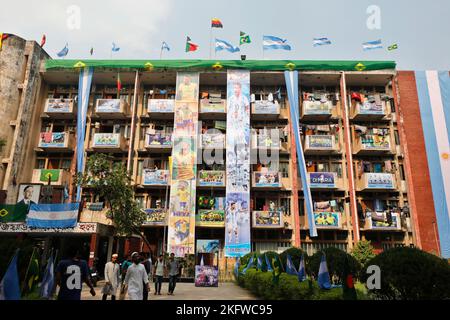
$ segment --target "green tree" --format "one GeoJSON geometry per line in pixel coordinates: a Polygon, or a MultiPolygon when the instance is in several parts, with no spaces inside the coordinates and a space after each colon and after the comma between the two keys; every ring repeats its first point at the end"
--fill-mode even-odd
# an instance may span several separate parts
{"type": "Polygon", "coordinates": [[[360,240],[353,249],[351,253],[352,256],[363,266],[370,260],[376,256],[373,246],[372,246],[370,241],[362,240],[360,240]]]}
{"type": "Polygon", "coordinates": [[[89,157],[84,174],[79,174],[76,178],[77,185],[83,186],[91,188],[95,196],[103,199],[109,209],[106,215],[110,217],[114,224],[116,233],[120,236],[130,236],[134,234],[138,234],[150,249],[150,245],[145,236],[141,231],[141,227],[146,218],[145,212],[140,209],[134,197],[134,190],[131,185],[132,179],[131,175],[122,163],[113,163],[110,155],[98,153],[89,157]]]}

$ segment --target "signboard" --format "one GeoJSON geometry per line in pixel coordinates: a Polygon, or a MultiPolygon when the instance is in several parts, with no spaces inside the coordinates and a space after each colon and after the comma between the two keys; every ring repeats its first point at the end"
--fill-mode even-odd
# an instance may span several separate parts
{"type": "Polygon", "coordinates": [[[169,134],[161,133],[157,133],[155,134],[147,134],[147,146],[154,147],[163,147],[168,146],[169,148],[172,144],[172,140],[171,137],[173,137],[169,134]]]}
{"type": "Polygon", "coordinates": [[[13,223],[0,223],[0,233],[61,233],[78,233],[91,234],[97,232],[97,223],[85,223],[81,222],[77,223],[74,228],[31,228],[27,226],[25,222],[15,222],[13,223]]]}
{"type": "Polygon", "coordinates": [[[309,173],[309,179],[310,187],[319,188],[334,188],[335,186],[335,175],[334,173],[326,172],[313,172],[309,173]]]}
{"type": "Polygon", "coordinates": [[[280,187],[281,185],[280,180],[280,176],[279,172],[254,172],[254,186],[257,187],[280,187]]]}
{"type": "Polygon", "coordinates": [[[376,104],[376,102],[372,102],[366,101],[362,104],[359,104],[359,113],[362,114],[382,115],[385,113],[384,110],[383,105],[381,104],[376,104]]]}
{"type": "Polygon", "coordinates": [[[218,279],[219,271],[217,266],[204,266],[196,265],[195,268],[195,286],[198,287],[218,287],[218,279]]]}
{"type": "Polygon", "coordinates": [[[282,212],[280,211],[253,211],[253,227],[256,228],[281,228],[285,225],[283,225],[282,216],[282,212]]]}
{"type": "Polygon", "coordinates": [[[225,225],[224,219],[225,215],[225,211],[223,210],[209,209],[198,209],[198,212],[196,216],[196,224],[197,226],[206,227],[224,227],[225,225]]]}
{"type": "Polygon", "coordinates": [[[93,146],[96,147],[117,147],[121,144],[119,143],[120,135],[121,134],[115,133],[97,133],[95,134],[94,135],[94,142],[93,146]]]}
{"type": "Polygon", "coordinates": [[[51,113],[68,113],[72,112],[71,107],[73,100],[71,99],[47,99],[47,107],[46,112],[51,113]]]}
{"type": "Polygon", "coordinates": [[[166,170],[165,170],[143,169],[143,174],[142,172],[143,177],[142,184],[145,185],[167,185],[169,177],[169,172],[170,171],[166,170]]]}
{"type": "Polygon", "coordinates": [[[144,210],[147,216],[146,221],[144,221],[143,225],[148,226],[163,226],[167,225],[167,212],[165,209],[161,208],[149,208],[151,209],[146,209],[144,210]]]}
{"type": "Polygon", "coordinates": [[[370,135],[365,135],[361,136],[361,143],[364,149],[382,149],[389,150],[390,148],[389,135],[383,135],[374,134],[370,135]]]}
{"type": "Polygon", "coordinates": [[[323,211],[319,212],[314,212],[314,222],[316,226],[318,229],[323,228],[321,229],[328,228],[339,228],[341,227],[340,218],[340,213],[338,212],[332,212],[323,211]]]}
{"type": "MultiPolygon", "coordinates": [[[[280,148],[280,141],[278,138],[277,140],[273,139],[270,133],[264,134],[260,133],[256,135],[255,134],[254,139],[256,139],[257,147],[262,148],[271,148],[273,149],[280,148]]],[[[280,136],[276,136],[277,138],[280,136]]]]}
{"type": "Polygon", "coordinates": [[[226,188],[225,247],[225,257],[237,257],[245,255],[251,251],[250,232],[250,72],[247,70],[227,70],[227,102],[226,169],[227,183],[226,188]]]}
{"type": "Polygon", "coordinates": [[[322,149],[332,149],[333,147],[333,142],[334,136],[328,135],[311,135],[307,136],[309,140],[309,144],[308,146],[309,148],[322,149]]]}
{"type": "Polygon", "coordinates": [[[252,113],[257,114],[279,114],[279,104],[275,102],[273,102],[266,100],[258,100],[254,102],[253,103],[253,108],[252,113]]]}
{"type": "Polygon", "coordinates": [[[382,189],[392,189],[394,188],[393,181],[393,175],[389,173],[365,173],[365,174],[367,181],[367,188],[382,189]]]}
{"type": "Polygon", "coordinates": [[[218,253],[220,248],[220,240],[216,239],[212,240],[208,239],[206,240],[198,239],[197,242],[196,252],[199,253],[218,253]]]}
{"type": "Polygon", "coordinates": [[[203,113],[225,113],[225,104],[222,102],[212,102],[208,99],[202,99],[200,105],[202,114],[203,113]]]}
{"type": "Polygon", "coordinates": [[[370,212],[372,213],[368,213],[369,227],[371,229],[399,229],[401,228],[400,224],[400,220],[396,212],[370,212]]]}
{"type": "Polygon", "coordinates": [[[121,103],[121,99],[98,99],[97,101],[96,108],[96,112],[99,113],[116,113],[121,112],[120,107],[121,103]]]}
{"type": "Polygon", "coordinates": [[[66,133],[62,132],[45,132],[40,134],[40,137],[39,146],[43,148],[59,147],[59,148],[67,146],[66,145],[66,133]]]}
{"type": "Polygon", "coordinates": [[[322,103],[319,101],[304,101],[303,104],[303,111],[304,115],[325,115],[330,114],[332,109],[332,105],[330,101],[324,102],[326,103],[322,103]]]}
{"type": "Polygon", "coordinates": [[[148,102],[148,112],[161,113],[170,113],[174,112],[175,100],[171,99],[149,99],[148,102]]]}
{"type": "Polygon", "coordinates": [[[201,186],[225,186],[225,171],[218,171],[203,170],[199,171],[199,180],[198,185],[201,186]]]}

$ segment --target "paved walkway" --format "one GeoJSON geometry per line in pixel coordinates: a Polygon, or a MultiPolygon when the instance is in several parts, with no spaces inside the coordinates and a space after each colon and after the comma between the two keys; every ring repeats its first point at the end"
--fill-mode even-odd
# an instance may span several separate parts
{"type": "MultiPolygon", "coordinates": [[[[167,294],[168,283],[164,282],[162,286],[161,295],[154,295],[154,284],[151,282],[151,291],[149,295],[149,300],[252,300],[256,299],[250,292],[231,282],[219,283],[219,287],[215,288],[203,287],[195,287],[193,283],[177,283],[175,291],[173,296],[167,294]]],[[[103,285],[103,281],[100,281],[95,288],[96,296],[92,297],[89,292],[89,288],[83,283],[82,300],[101,300],[102,296],[101,291],[103,285]]]]}

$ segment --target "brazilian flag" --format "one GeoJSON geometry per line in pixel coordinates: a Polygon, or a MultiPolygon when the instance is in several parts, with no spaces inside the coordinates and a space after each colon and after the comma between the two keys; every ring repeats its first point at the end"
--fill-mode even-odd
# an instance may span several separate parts
{"type": "Polygon", "coordinates": [[[29,207],[22,203],[18,203],[20,204],[4,204],[0,205],[0,223],[15,222],[21,222],[25,221],[28,211],[29,207]]]}
{"type": "Polygon", "coordinates": [[[272,281],[274,284],[278,284],[279,282],[279,278],[281,274],[282,270],[282,266],[280,260],[277,258],[279,257],[276,257],[272,258],[272,264],[273,268],[272,275],[272,281]]]}
{"type": "Polygon", "coordinates": [[[60,170],[56,169],[42,169],[41,172],[40,177],[40,181],[43,182],[48,182],[49,179],[49,177],[51,182],[55,182],[59,180],[60,170]]]}
{"type": "Polygon", "coordinates": [[[33,256],[31,256],[23,288],[23,293],[27,294],[28,293],[32,293],[35,289],[39,279],[40,271],[38,256],[38,255],[34,249],[32,255],[33,256]]]}

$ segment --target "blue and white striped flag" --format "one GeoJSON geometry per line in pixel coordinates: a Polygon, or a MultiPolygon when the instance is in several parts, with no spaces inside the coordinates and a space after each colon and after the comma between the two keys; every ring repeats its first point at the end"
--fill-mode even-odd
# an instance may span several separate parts
{"type": "Polygon", "coordinates": [[[254,259],[254,258],[252,255],[247,265],[243,270],[242,273],[245,274],[246,274],[246,272],[249,268],[253,267],[254,259]]]}
{"type": "Polygon", "coordinates": [[[273,270],[273,269],[267,255],[265,253],[265,258],[267,269],[268,272],[272,272],[273,270]]]}
{"type": "Polygon", "coordinates": [[[165,50],[170,51],[170,46],[169,48],[168,44],[164,41],[163,40],[161,50],[165,50]]]}
{"type": "Polygon", "coordinates": [[[299,282],[304,282],[302,281],[306,280],[306,274],[305,267],[304,258],[303,254],[302,254],[299,267],[298,274],[298,278],[299,282]]]}
{"type": "Polygon", "coordinates": [[[113,41],[112,46],[112,51],[114,52],[118,52],[120,49],[120,47],[117,47],[115,43],[113,41]]]}
{"type": "Polygon", "coordinates": [[[224,50],[228,51],[232,53],[240,51],[240,48],[236,46],[234,46],[227,42],[216,38],[215,41],[215,52],[224,50]]]}
{"type": "Polygon", "coordinates": [[[239,273],[240,261],[240,257],[238,257],[235,264],[234,271],[235,277],[237,278],[239,273]]]}
{"type": "Polygon", "coordinates": [[[67,203],[65,204],[31,204],[30,207],[29,212],[27,216],[26,223],[28,227],[37,228],[72,228],[76,226],[78,215],[79,207],[79,203],[67,203]]]}
{"type": "Polygon", "coordinates": [[[330,278],[327,266],[326,258],[325,253],[323,253],[320,264],[318,275],[318,284],[321,289],[330,289],[331,285],[330,278]]]}
{"type": "Polygon", "coordinates": [[[269,50],[278,49],[287,50],[291,50],[291,45],[287,44],[287,40],[285,38],[284,40],[278,37],[273,36],[263,35],[263,50],[269,50]]]}
{"type": "Polygon", "coordinates": [[[65,47],[59,52],[57,54],[58,57],[65,57],[68,53],[69,52],[68,43],[66,43],[65,47]]]}
{"type": "Polygon", "coordinates": [[[288,253],[287,255],[286,268],[286,273],[290,275],[296,275],[298,274],[294,264],[292,261],[291,257],[288,253]]]}
{"type": "Polygon", "coordinates": [[[46,268],[42,282],[40,288],[40,295],[42,298],[46,298],[48,299],[52,297],[54,285],[55,278],[54,277],[54,263],[53,252],[48,260],[46,268]]]}
{"type": "Polygon", "coordinates": [[[331,43],[331,41],[327,38],[314,38],[313,41],[313,46],[315,47],[325,45],[330,45],[331,43]]]}
{"type": "Polygon", "coordinates": [[[261,256],[258,256],[257,261],[257,268],[258,270],[262,270],[262,261],[261,256]]]}
{"type": "Polygon", "coordinates": [[[363,43],[363,50],[366,51],[370,50],[379,49],[383,48],[381,38],[380,40],[372,41],[363,43]]]}

